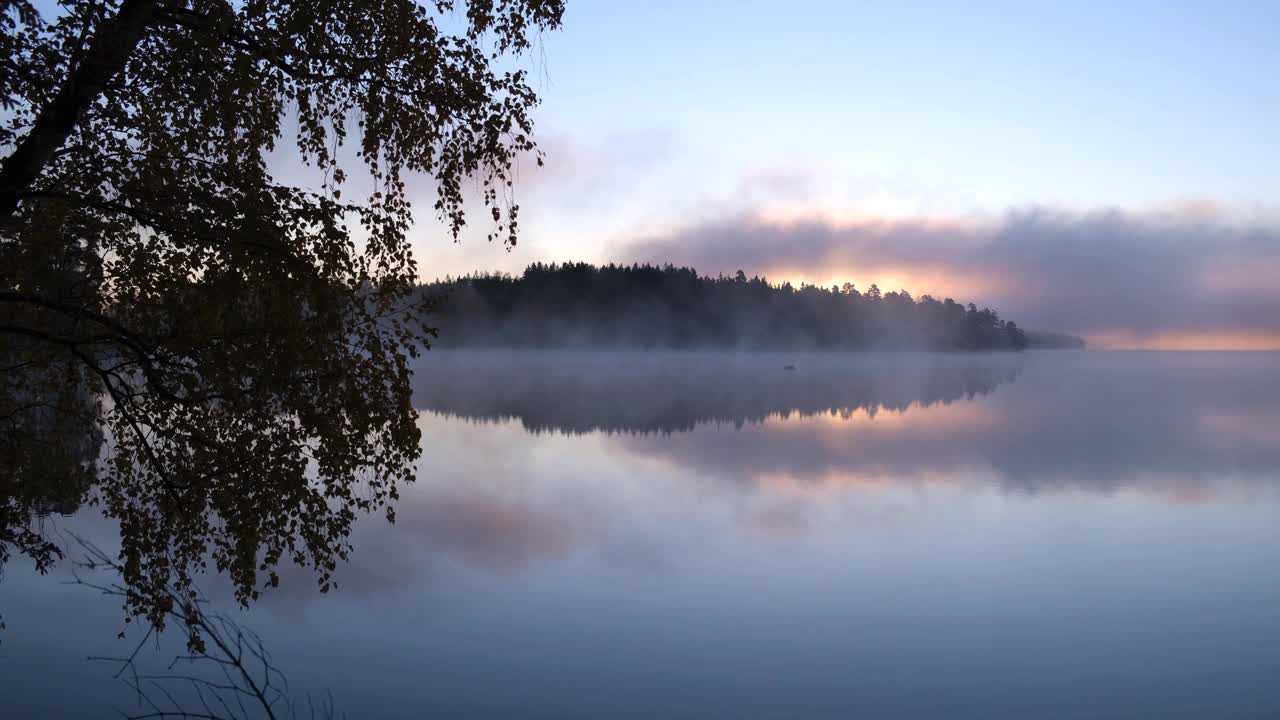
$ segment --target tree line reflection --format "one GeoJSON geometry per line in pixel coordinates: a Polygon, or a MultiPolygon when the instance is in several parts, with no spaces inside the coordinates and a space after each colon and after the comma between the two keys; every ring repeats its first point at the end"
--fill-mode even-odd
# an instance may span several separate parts
{"type": "Polygon", "coordinates": [[[573,435],[589,433],[667,434],[688,432],[706,423],[740,428],[778,418],[830,415],[841,417],[952,404],[988,394],[1018,378],[1023,361],[1014,355],[812,354],[638,353],[476,353],[437,353],[415,383],[414,406],[444,416],[484,422],[516,420],[531,433],[557,432],[573,435]]]}
{"type": "MultiPolygon", "coordinates": [[[[648,356],[501,354],[433,355],[415,393],[427,456],[417,482],[399,504],[396,526],[362,525],[355,562],[339,571],[345,591],[367,598],[429,588],[450,572],[520,573],[581,553],[612,565],[663,569],[693,551],[689,545],[740,531],[786,541],[830,529],[928,521],[932,515],[964,515],[967,496],[994,493],[1034,502],[1084,492],[1092,503],[1130,492],[1157,503],[1207,502],[1280,489],[1280,369],[1263,357],[1040,354],[1006,360],[1000,356],[648,356]]],[[[281,603],[306,604],[306,582],[287,582],[281,603]]]]}

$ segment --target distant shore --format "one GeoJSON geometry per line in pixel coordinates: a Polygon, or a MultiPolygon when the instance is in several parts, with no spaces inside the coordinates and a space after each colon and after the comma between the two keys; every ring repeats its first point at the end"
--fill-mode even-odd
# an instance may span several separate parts
{"type": "MultiPolygon", "coordinates": [[[[556,349],[600,347],[614,349],[1016,351],[1031,346],[1026,332],[991,308],[923,295],[917,298],[905,290],[882,291],[876,284],[862,290],[849,283],[839,286],[775,284],[762,277],[749,277],[743,272],[713,277],[700,275],[695,269],[670,265],[594,265],[586,263],[532,264],[521,275],[479,274],[427,284],[421,288],[422,298],[434,306],[429,321],[438,327],[440,348],[521,348],[556,349]]],[[[1041,347],[1078,345],[1043,332],[1041,347]]]]}

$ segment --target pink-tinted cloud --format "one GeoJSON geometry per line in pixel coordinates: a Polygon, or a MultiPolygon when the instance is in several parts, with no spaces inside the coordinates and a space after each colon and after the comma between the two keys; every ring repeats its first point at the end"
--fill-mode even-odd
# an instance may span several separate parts
{"type": "Polygon", "coordinates": [[[774,278],[826,283],[849,280],[864,287],[875,282],[921,294],[950,295],[961,301],[992,305],[1027,328],[1074,332],[1128,346],[1157,345],[1162,339],[1181,347],[1194,347],[1198,336],[1218,338],[1209,345],[1221,347],[1225,338],[1250,339],[1249,347],[1280,346],[1280,283],[1271,283],[1266,269],[1280,267],[1280,224],[1266,221],[1232,222],[1211,209],[1137,213],[1114,210],[1080,213],[1039,208],[1010,212],[996,218],[954,220],[778,220],[747,213],[685,226],[666,234],[638,239],[622,248],[623,259],[692,265],[707,273],[745,271],[774,278]]]}

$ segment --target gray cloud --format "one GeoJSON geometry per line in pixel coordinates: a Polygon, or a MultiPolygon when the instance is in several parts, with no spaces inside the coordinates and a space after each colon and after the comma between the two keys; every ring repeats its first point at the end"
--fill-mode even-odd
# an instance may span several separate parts
{"type": "Polygon", "coordinates": [[[1010,212],[994,220],[949,222],[903,220],[842,223],[822,220],[770,221],[746,214],[683,227],[665,235],[639,239],[620,248],[621,260],[685,263],[711,274],[743,269],[750,273],[826,278],[843,274],[856,281],[885,275],[924,278],[923,287],[905,287],[913,293],[932,292],[992,306],[1026,327],[1075,332],[1094,336],[1123,335],[1144,338],[1191,333],[1280,335],[1280,264],[1280,223],[1261,221],[1231,222],[1208,210],[1140,214],[1118,211],[1079,213],[1034,209],[1010,212]]]}

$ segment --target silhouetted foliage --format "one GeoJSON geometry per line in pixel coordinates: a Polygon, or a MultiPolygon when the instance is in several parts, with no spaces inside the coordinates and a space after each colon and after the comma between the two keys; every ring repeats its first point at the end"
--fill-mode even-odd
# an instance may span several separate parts
{"type": "MultiPolygon", "coordinates": [[[[0,572],[14,551],[33,559],[36,570],[44,574],[63,552],[43,531],[43,518],[53,514],[70,514],[79,508],[97,477],[97,464],[104,439],[97,420],[98,403],[84,379],[85,368],[75,364],[57,362],[61,349],[18,336],[0,346],[0,572]]],[[[49,331],[57,331],[60,318],[50,318],[49,331]]]]}
{"type": "Polygon", "coordinates": [[[0,369],[0,553],[15,547],[45,564],[57,553],[25,531],[23,515],[49,487],[80,488],[85,475],[97,483],[91,498],[120,524],[126,608],[160,626],[199,570],[209,566],[230,575],[241,603],[277,581],[274,566],[284,559],[314,568],[324,591],[358,513],[390,509],[421,451],[410,398],[410,359],[431,337],[410,297],[419,277],[406,235],[412,218],[406,181],[417,173],[437,187],[434,211],[456,236],[463,224],[464,181],[479,188],[496,237],[515,242],[517,208],[510,195],[512,167],[521,153],[536,153],[529,110],[538,102],[524,70],[507,69],[508,59],[560,24],[564,0],[109,0],[38,5],[26,0],[0,0],[0,369]],[[301,161],[289,178],[278,178],[272,153],[291,152],[301,161]]]}
{"type": "Polygon", "coordinates": [[[1082,338],[1071,334],[1035,331],[1027,331],[1026,336],[1027,347],[1041,349],[1085,349],[1086,341],[1082,338]]]}
{"type": "Polygon", "coordinates": [[[518,277],[500,274],[478,274],[431,284],[424,291],[440,301],[436,316],[441,346],[536,347],[592,346],[596,347],[886,349],[981,350],[1023,349],[1027,340],[1015,323],[1002,320],[995,310],[924,296],[916,300],[906,290],[883,293],[874,284],[864,293],[847,283],[842,287],[777,285],[739,271],[735,276],[705,277],[686,267],[642,265],[534,264],[518,277]]]}

